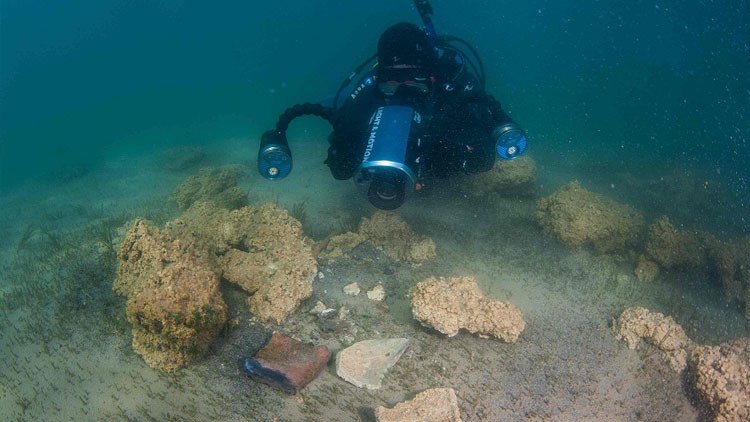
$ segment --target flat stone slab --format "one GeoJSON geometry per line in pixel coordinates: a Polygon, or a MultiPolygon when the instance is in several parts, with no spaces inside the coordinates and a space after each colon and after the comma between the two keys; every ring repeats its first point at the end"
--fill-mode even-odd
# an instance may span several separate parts
{"type": "Polygon", "coordinates": [[[424,391],[418,394],[411,400],[400,403],[391,409],[380,406],[375,410],[375,415],[378,422],[462,422],[456,394],[452,388],[437,388],[424,391]]]}
{"type": "Polygon", "coordinates": [[[273,333],[271,340],[254,357],[245,359],[244,368],[247,374],[253,379],[267,384],[282,390],[290,394],[296,394],[317,376],[325,367],[331,356],[331,352],[325,347],[302,342],[279,333],[273,333]]]}
{"type": "Polygon", "coordinates": [[[407,348],[409,340],[405,338],[393,338],[389,339],[375,339],[361,341],[337,353],[336,366],[337,375],[343,379],[360,388],[377,389],[381,387],[382,380],[387,372],[398,360],[407,348]]]}

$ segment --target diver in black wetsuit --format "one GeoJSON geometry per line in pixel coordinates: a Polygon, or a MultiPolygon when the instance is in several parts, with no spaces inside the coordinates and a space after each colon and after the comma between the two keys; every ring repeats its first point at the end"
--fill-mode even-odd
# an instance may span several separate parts
{"type": "Polygon", "coordinates": [[[333,126],[326,162],[335,178],[341,180],[352,178],[376,208],[395,209],[401,205],[410,191],[419,190],[433,177],[443,178],[457,172],[474,173],[491,170],[496,158],[513,159],[525,152],[527,141],[523,132],[502,109],[499,103],[484,91],[484,70],[478,55],[468,44],[455,37],[436,37],[430,17],[433,11],[426,0],[416,0],[415,4],[425,23],[424,30],[411,23],[398,23],[387,29],[379,39],[375,65],[356,82],[343,105],[338,106],[338,100],[342,92],[370,61],[366,62],[339,88],[332,108],[316,104],[301,104],[288,109],[280,118],[275,129],[265,133],[262,138],[258,164],[261,174],[271,180],[283,178],[291,171],[291,154],[284,134],[289,123],[298,115],[315,114],[328,120],[333,126]],[[467,57],[461,47],[467,47],[474,57],[467,57]]]}
{"type": "Polygon", "coordinates": [[[368,122],[375,109],[388,104],[408,105],[421,112],[424,127],[422,134],[425,144],[421,156],[422,178],[445,177],[457,171],[475,173],[491,169],[495,161],[497,136],[492,137],[494,129],[514,124],[495,99],[484,92],[479,76],[472,73],[466,59],[458,50],[445,46],[434,52],[427,36],[423,30],[410,23],[399,23],[387,29],[380,38],[377,51],[377,65],[374,72],[364,77],[341,108],[336,111],[333,122],[334,131],[329,139],[330,145],[327,162],[335,179],[349,179],[361,163],[367,140],[368,122]]]}

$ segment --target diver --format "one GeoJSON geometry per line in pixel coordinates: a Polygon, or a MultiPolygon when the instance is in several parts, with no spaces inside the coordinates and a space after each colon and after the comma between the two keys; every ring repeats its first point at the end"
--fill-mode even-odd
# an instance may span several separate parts
{"type": "Polygon", "coordinates": [[[385,30],[378,42],[376,55],[361,65],[341,86],[330,108],[315,103],[298,105],[287,110],[280,118],[276,128],[263,134],[258,164],[261,175],[271,180],[285,177],[291,170],[291,154],[284,134],[290,121],[299,115],[314,114],[327,119],[332,126],[326,163],[335,179],[344,180],[352,178],[376,208],[391,210],[400,207],[410,192],[422,190],[431,178],[445,178],[457,172],[476,173],[491,170],[497,158],[514,159],[525,151],[527,142],[525,134],[502,109],[499,103],[484,90],[485,78],[482,62],[475,50],[458,37],[436,36],[431,18],[432,10],[427,0],[415,0],[415,4],[422,17],[424,28],[405,22],[398,23],[385,30]],[[342,92],[347,87],[351,88],[343,105],[337,104],[342,92]],[[361,71],[375,59],[376,63],[366,72],[361,71]],[[464,53],[463,48],[470,49],[471,57],[464,53]]]}

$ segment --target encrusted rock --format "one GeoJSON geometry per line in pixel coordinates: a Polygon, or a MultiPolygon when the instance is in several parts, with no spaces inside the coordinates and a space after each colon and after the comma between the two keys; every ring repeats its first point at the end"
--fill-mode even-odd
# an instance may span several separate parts
{"type": "Polygon", "coordinates": [[[382,248],[389,257],[414,264],[421,264],[436,257],[436,250],[434,242],[430,238],[419,235],[412,230],[403,218],[392,212],[376,211],[372,217],[363,219],[359,227],[359,233],[375,245],[382,248]]]}
{"type": "Polygon", "coordinates": [[[370,218],[364,218],[360,224],[357,232],[348,232],[334,236],[322,242],[318,247],[318,256],[329,259],[338,258],[367,240],[377,247],[382,249],[390,258],[418,265],[436,258],[436,248],[433,240],[428,237],[417,235],[400,216],[394,213],[383,211],[378,211],[370,218]]]}
{"type": "Polygon", "coordinates": [[[734,341],[716,346],[700,346],[695,348],[690,355],[689,375],[699,395],[706,403],[713,414],[715,421],[728,422],[750,421],[750,338],[742,338],[734,341]]]}
{"type": "Polygon", "coordinates": [[[312,294],[312,283],[317,273],[317,263],[313,255],[310,240],[304,236],[301,224],[286,211],[268,203],[258,208],[246,207],[231,211],[220,208],[210,203],[197,203],[178,219],[169,224],[169,230],[184,237],[199,237],[205,241],[213,254],[216,267],[223,277],[252,294],[248,300],[252,313],[265,323],[282,323],[295,308],[312,294]]]}
{"type": "Polygon", "coordinates": [[[325,246],[318,255],[319,257],[324,258],[332,259],[340,257],[358,246],[367,239],[359,233],[347,232],[342,234],[336,235],[331,237],[326,241],[325,246]]]}
{"type": "Polygon", "coordinates": [[[431,277],[417,284],[412,293],[411,304],[414,317],[422,323],[439,331],[449,336],[454,336],[462,329],[481,336],[490,335],[511,343],[515,343],[525,327],[523,316],[518,308],[511,304],[491,300],[486,298],[480,290],[474,278],[470,277],[439,278],[431,277]]]}
{"type": "Polygon", "coordinates": [[[352,296],[356,296],[359,295],[360,291],[361,291],[359,286],[358,283],[354,282],[344,286],[343,291],[346,295],[352,296]]]}
{"type": "Polygon", "coordinates": [[[467,185],[467,191],[474,195],[481,196],[493,193],[500,194],[525,195],[533,193],[537,176],[535,161],[529,156],[523,156],[513,160],[497,160],[492,170],[474,175],[470,176],[467,185]]]}
{"type": "Polygon", "coordinates": [[[210,344],[215,339],[226,320],[226,307],[219,289],[219,279],[213,270],[205,253],[187,240],[176,239],[150,226],[142,220],[136,220],[128,232],[118,254],[119,265],[117,277],[113,285],[114,290],[127,298],[127,318],[132,327],[134,349],[152,367],[167,371],[172,371],[184,366],[204,353],[210,344]]]}
{"type": "Polygon", "coordinates": [[[621,315],[616,325],[617,337],[627,342],[629,349],[635,349],[639,344],[642,338],[662,351],[662,356],[676,372],[681,372],[686,366],[688,353],[693,344],[684,331],[682,327],[670,317],[657,312],[653,312],[641,307],[632,307],[625,310],[621,315]]]}
{"type": "Polygon", "coordinates": [[[384,287],[380,284],[379,284],[367,292],[367,297],[371,300],[378,301],[382,301],[385,299],[386,293],[384,287]]]}
{"type": "Polygon", "coordinates": [[[453,388],[434,388],[422,392],[418,394],[411,400],[400,403],[391,409],[380,406],[376,408],[375,415],[378,422],[462,422],[457,397],[453,388]]]}
{"type": "Polygon", "coordinates": [[[336,359],[336,370],[339,377],[360,388],[377,389],[381,387],[382,380],[388,370],[397,362],[408,346],[409,340],[404,338],[393,338],[389,339],[377,339],[361,341],[339,352],[336,359]]]}
{"type": "Polygon", "coordinates": [[[328,308],[323,302],[317,301],[316,305],[309,311],[312,314],[319,316],[323,318],[329,318],[333,316],[336,312],[336,310],[332,308],[328,308]]]}
{"type": "Polygon", "coordinates": [[[251,358],[245,359],[244,368],[246,373],[254,379],[280,389],[290,394],[296,394],[317,376],[325,367],[331,356],[330,351],[325,347],[301,342],[293,338],[274,332],[269,343],[251,358]]]}
{"type": "Polygon", "coordinates": [[[640,213],[629,206],[617,203],[603,196],[584,189],[578,182],[574,181],[566,185],[550,196],[540,199],[537,205],[536,218],[546,233],[556,238],[569,247],[580,248],[589,245],[599,252],[606,253],[625,253],[638,242],[643,225],[643,219],[640,213]]]}
{"type": "Polygon", "coordinates": [[[719,249],[720,243],[717,239],[708,233],[686,230],[678,230],[669,220],[666,216],[663,216],[650,226],[646,246],[646,254],[648,258],[666,269],[676,268],[689,269],[701,269],[708,268],[712,263],[714,252],[719,249]]]}

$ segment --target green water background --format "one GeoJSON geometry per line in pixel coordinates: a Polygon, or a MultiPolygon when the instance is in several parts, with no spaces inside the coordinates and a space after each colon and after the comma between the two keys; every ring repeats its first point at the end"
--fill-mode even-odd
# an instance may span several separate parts
{"type": "MultiPolygon", "coordinates": [[[[206,144],[232,137],[255,139],[292,103],[325,99],[358,62],[373,52],[380,31],[399,20],[419,21],[410,1],[383,0],[377,3],[280,1],[276,2],[226,2],[220,5],[174,0],[158,2],[136,1],[2,1],[0,14],[0,191],[17,188],[26,181],[67,172],[85,172],[107,159],[113,148],[143,154],[173,145],[206,144]]],[[[461,36],[478,48],[488,69],[488,88],[529,132],[534,157],[608,187],[610,175],[621,172],[657,177],[679,171],[726,192],[707,225],[731,232],[748,229],[748,111],[750,107],[750,2],[724,0],[708,2],[648,1],[494,1],[454,2],[434,0],[437,32],[461,36]]],[[[324,156],[326,125],[310,119],[298,125],[319,133],[321,162],[324,156]]],[[[239,157],[251,165],[255,157],[239,157]]]]}

